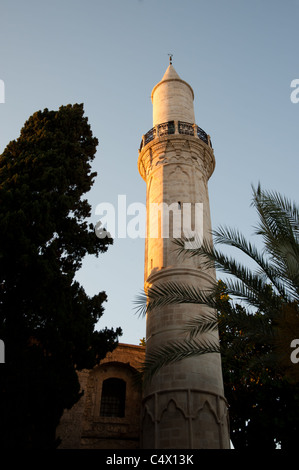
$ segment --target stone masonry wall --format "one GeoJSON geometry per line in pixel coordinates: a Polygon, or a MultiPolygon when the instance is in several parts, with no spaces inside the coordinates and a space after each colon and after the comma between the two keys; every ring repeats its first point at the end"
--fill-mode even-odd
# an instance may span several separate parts
{"type": "Polygon", "coordinates": [[[136,373],[144,358],[145,350],[143,346],[120,344],[112,353],[108,353],[104,360],[91,371],[84,370],[78,373],[81,386],[84,394],[78,403],[70,410],[66,410],[57,429],[57,434],[62,440],[60,449],[121,449],[140,448],[140,418],[142,397],[140,384],[136,383],[136,373]],[[117,378],[126,381],[126,389],[125,412],[124,417],[108,417],[100,415],[100,407],[103,381],[108,378],[117,378]]]}

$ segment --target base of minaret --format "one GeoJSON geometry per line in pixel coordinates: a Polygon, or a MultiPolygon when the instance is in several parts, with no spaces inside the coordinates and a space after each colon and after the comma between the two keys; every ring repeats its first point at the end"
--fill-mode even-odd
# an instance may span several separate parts
{"type": "MultiPolygon", "coordinates": [[[[163,367],[144,385],[142,416],[142,439],[141,446],[145,449],[230,449],[228,404],[224,396],[222,373],[221,356],[218,352],[204,354],[192,356],[163,367]]],[[[190,319],[197,318],[206,311],[206,307],[201,305],[183,304],[162,306],[147,313],[147,325],[146,356],[150,355],[156,349],[186,337],[183,328],[190,319]]],[[[185,266],[179,266],[160,270],[149,277],[145,287],[160,284],[174,279],[178,282],[186,282],[189,286],[208,285],[210,277],[200,270],[185,266]]],[[[218,330],[208,334],[214,336],[216,343],[219,339],[218,330]]]]}
{"type": "Polygon", "coordinates": [[[211,391],[191,389],[173,390],[169,391],[165,390],[158,391],[146,397],[143,402],[142,429],[142,439],[141,446],[145,449],[230,449],[230,444],[228,426],[228,421],[227,404],[225,398],[212,392],[211,391]]]}

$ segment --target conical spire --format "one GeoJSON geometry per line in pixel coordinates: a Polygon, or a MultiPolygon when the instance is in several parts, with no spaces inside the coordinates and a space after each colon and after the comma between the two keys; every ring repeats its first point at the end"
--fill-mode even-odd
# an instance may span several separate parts
{"type": "Polygon", "coordinates": [[[166,70],[166,71],[161,81],[170,80],[181,80],[181,79],[174,68],[172,64],[170,64],[166,70]]]}
{"type": "Polygon", "coordinates": [[[161,81],[153,88],[151,96],[153,105],[153,126],[170,121],[184,121],[193,124],[195,123],[194,110],[193,104],[194,96],[193,90],[189,84],[180,78],[180,77],[174,68],[171,61],[161,81]]]}

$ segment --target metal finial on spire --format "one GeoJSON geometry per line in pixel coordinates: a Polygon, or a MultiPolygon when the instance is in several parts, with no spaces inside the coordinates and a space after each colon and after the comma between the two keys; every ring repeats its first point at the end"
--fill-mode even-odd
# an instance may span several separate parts
{"type": "Polygon", "coordinates": [[[169,58],[170,65],[172,65],[172,60],[173,54],[168,54],[169,58]]]}

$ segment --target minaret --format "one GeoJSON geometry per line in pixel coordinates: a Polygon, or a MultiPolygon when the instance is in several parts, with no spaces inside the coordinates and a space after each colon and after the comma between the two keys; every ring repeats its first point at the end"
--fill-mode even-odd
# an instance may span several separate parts
{"type": "MultiPolygon", "coordinates": [[[[169,218],[157,215],[157,207],[172,209],[182,210],[182,218],[184,221],[184,211],[191,207],[191,230],[195,225],[195,206],[203,209],[200,229],[204,238],[211,240],[211,226],[208,187],[208,181],[216,166],[210,137],[195,124],[193,101],[194,95],[191,86],[179,77],[172,64],[171,56],[169,65],[162,79],[152,90],[153,116],[153,128],[143,136],[139,151],[138,167],[140,174],[146,183],[147,199],[147,233],[145,247],[145,290],[152,285],[173,281],[205,288],[209,286],[211,275],[215,280],[215,271],[208,272],[199,266],[197,258],[179,257],[174,249],[173,237],[179,237],[174,232],[178,223],[174,212],[169,211],[169,218]]],[[[227,405],[224,395],[220,354],[212,353],[186,359],[171,365],[163,367],[145,388],[144,392],[142,422],[142,447],[154,449],[216,449],[229,448],[228,416],[227,405]]],[[[193,317],[201,314],[204,308],[193,305],[182,304],[160,308],[149,313],[146,322],[146,353],[177,339],[181,336],[181,328],[193,317]]]]}

